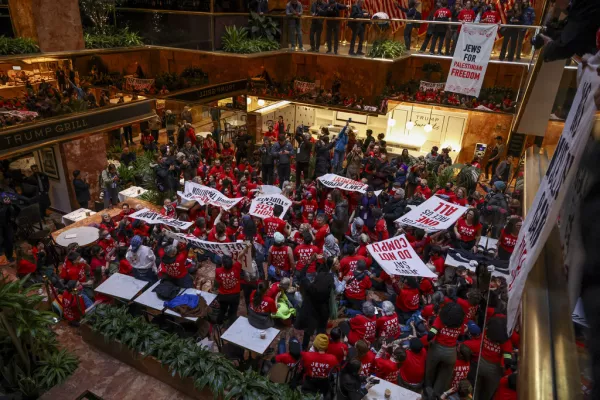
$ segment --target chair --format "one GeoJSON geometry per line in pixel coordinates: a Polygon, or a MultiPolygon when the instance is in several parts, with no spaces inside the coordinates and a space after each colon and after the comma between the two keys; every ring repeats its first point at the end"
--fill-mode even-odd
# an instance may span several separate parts
{"type": "Polygon", "coordinates": [[[275,363],[268,372],[267,377],[271,382],[275,383],[279,383],[281,384],[289,382],[290,373],[291,369],[288,365],[281,363],[275,363]]]}
{"type": "Polygon", "coordinates": [[[38,204],[31,204],[21,209],[21,211],[16,219],[18,227],[17,235],[22,235],[22,237],[27,238],[34,234],[35,230],[35,224],[39,224],[39,230],[43,229],[42,223],[42,219],[40,211],[38,204]]]}

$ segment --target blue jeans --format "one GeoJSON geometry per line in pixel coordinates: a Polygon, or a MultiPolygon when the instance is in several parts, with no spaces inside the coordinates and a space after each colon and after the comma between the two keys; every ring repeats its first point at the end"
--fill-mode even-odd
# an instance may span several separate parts
{"type": "Polygon", "coordinates": [[[303,48],[302,38],[302,34],[301,25],[300,21],[290,21],[289,30],[289,35],[290,43],[292,47],[296,47],[296,42],[298,42],[298,48],[303,48]]]}
{"type": "Polygon", "coordinates": [[[267,270],[268,276],[271,280],[278,281],[285,277],[289,277],[290,276],[290,272],[281,270],[279,275],[276,274],[276,270],[275,266],[271,265],[270,265],[267,270]]]}
{"type": "Polygon", "coordinates": [[[333,173],[337,174],[341,171],[345,153],[344,151],[340,151],[336,150],[334,151],[333,164],[332,162],[333,168],[333,173]]]}

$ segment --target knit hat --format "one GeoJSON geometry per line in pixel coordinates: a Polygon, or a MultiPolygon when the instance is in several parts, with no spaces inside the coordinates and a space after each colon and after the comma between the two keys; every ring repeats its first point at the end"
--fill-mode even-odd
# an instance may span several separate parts
{"type": "Polygon", "coordinates": [[[142,238],[138,235],[137,235],[132,238],[130,243],[133,250],[136,251],[142,244],[142,238]]]}
{"type": "Polygon", "coordinates": [[[314,342],[313,343],[313,347],[318,351],[327,351],[329,343],[329,339],[327,335],[325,334],[318,334],[315,338],[314,342]]]}
{"type": "Polygon", "coordinates": [[[481,330],[479,326],[473,321],[469,321],[467,325],[469,333],[473,336],[478,336],[481,334],[481,330]]]}
{"type": "Polygon", "coordinates": [[[494,184],[495,188],[501,191],[505,190],[506,188],[506,184],[502,181],[495,181],[494,184]]]}
{"type": "Polygon", "coordinates": [[[285,241],[285,237],[280,232],[276,232],[274,235],[274,239],[275,243],[283,243],[285,241]]]}

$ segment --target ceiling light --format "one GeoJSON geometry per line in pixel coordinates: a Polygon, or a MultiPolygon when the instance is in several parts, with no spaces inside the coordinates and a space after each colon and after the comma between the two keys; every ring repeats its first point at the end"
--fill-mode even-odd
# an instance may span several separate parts
{"type": "Polygon", "coordinates": [[[432,125],[428,123],[428,124],[424,126],[424,131],[428,133],[432,131],[432,125]]]}
{"type": "Polygon", "coordinates": [[[262,106],[260,107],[264,106],[265,102],[263,99],[259,99],[258,102],[258,106],[262,106]]]}
{"type": "Polygon", "coordinates": [[[409,120],[406,124],[406,129],[410,131],[411,130],[413,129],[415,125],[413,121],[409,120]]]}

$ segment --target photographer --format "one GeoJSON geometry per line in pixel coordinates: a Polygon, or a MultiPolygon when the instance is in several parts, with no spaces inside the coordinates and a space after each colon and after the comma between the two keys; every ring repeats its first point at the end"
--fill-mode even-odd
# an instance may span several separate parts
{"type": "Polygon", "coordinates": [[[370,388],[379,382],[379,380],[372,377],[367,378],[360,376],[361,363],[358,359],[354,359],[345,365],[341,372],[339,385],[337,389],[337,394],[338,398],[353,400],[361,400],[366,396],[370,388]]]}
{"type": "Polygon", "coordinates": [[[332,148],[337,144],[335,138],[331,143],[327,135],[323,134],[319,139],[315,145],[315,179],[320,176],[325,175],[330,170],[331,162],[331,157],[330,153],[332,148]]]}

